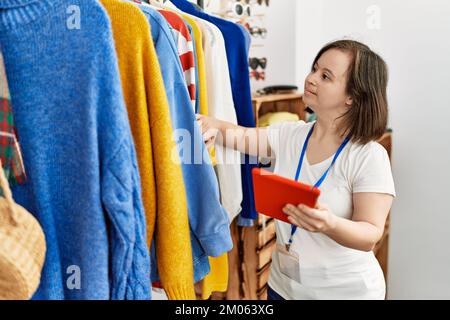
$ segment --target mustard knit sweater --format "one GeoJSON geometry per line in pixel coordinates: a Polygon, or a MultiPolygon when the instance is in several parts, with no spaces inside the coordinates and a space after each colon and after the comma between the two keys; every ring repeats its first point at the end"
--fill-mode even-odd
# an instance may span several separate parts
{"type": "Polygon", "coordinates": [[[151,36],[150,27],[144,14],[132,4],[114,0],[101,0],[111,20],[121,76],[123,92],[127,106],[129,119],[136,148],[142,188],[142,194],[147,222],[147,236],[149,248],[155,231],[156,233],[156,253],[158,257],[158,269],[162,285],[170,299],[195,299],[192,256],[185,189],[180,165],[173,161],[173,150],[176,150],[167,99],[158,60],[151,36]]]}

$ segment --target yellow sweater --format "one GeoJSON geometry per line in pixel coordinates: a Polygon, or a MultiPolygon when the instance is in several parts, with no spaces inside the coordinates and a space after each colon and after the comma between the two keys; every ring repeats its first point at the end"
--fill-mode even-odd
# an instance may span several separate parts
{"type": "Polygon", "coordinates": [[[228,288],[229,269],[228,268],[228,253],[224,253],[224,254],[218,257],[208,257],[210,264],[210,273],[203,279],[202,284],[202,299],[206,300],[210,297],[213,292],[226,292],[228,288]]]}
{"type": "Polygon", "coordinates": [[[180,165],[172,161],[172,154],[176,147],[173,135],[168,104],[159,63],[153,43],[148,22],[144,14],[132,4],[114,0],[101,0],[111,20],[112,28],[119,65],[123,90],[138,158],[142,189],[142,195],[147,221],[147,236],[149,248],[155,231],[156,233],[156,250],[160,279],[169,299],[195,299],[193,280],[193,266],[185,189],[180,165]]]}

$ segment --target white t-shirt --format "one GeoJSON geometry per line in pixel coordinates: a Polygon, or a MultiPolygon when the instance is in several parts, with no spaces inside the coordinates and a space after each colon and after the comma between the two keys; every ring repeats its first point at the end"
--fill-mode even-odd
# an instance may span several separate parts
{"type": "MultiPolygon", "coordinates": [[[[344,247],[322,233],[314,233],[298,228],[294,236],[290,250],[299,255],[301,283],[294,281],[280,272],[278,253],[274,250],[269,281],[269,286],[285,299],[385,299],[385,280],[380,266],[372,252],[366,252],[344,247]]],[[[395,189],[388,155],[385,149],[377,142],[370,142],[364,145],[349,142],[343,150],[320,187],[321,193],[319,202],[328,205],[334,214],[342,218],[351,219],[353,211],[352,193],[365,192],[387,193],[395,196],[395,189]]],[[[313,122],[298,121],[281,123],[268,127],[269,143],[276,157],[274,173],[294,180],[302,147],[313,122]]],[[[305,155],[298,181],[312,185],[317,182],[332,162],[332,157],[311,166],[305,155]]],[[[276,220],[277,243],[283,245],[287,243],[291,232],[292,225],[276,220]]]]}

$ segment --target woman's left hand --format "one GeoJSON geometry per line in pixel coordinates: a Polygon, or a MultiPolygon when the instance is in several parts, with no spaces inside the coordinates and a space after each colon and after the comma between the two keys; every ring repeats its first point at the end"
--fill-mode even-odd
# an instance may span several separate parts
{"type": "Polygon", "coordinates": [[[283,208],[283,212],[288,215],[288,219],[292,224],[311,232],[326,232],[331,230],[335,228],[337,219],[337,216],[333,214],[331,210],[325,205],[318,203],[315,208],[311,208],[302,204],[297,206],[291,205],[293,204],[288,204],[283,208]]]}

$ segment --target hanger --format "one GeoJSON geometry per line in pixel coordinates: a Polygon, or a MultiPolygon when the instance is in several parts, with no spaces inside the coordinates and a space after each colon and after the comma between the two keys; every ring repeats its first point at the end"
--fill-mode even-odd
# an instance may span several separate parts
{"type": "Polygon", "coordinates": [[[155,9],[164,9],[164,1],[154,0],[149,0],[149,3],[148,4],[155,9]]]}
{"type": "MultiPolygon", "coordinates": [[[[151,2],[156,2],[160,5],[173,9],[177,9],[177,7],[176,6],[172,4],[170,0],[149,0],[151,4],[151,2]]],[[[204,9],[205,7],[204,2],[206,1],[204,0],[197,0],[196,3],[201,9],[204,9]]],[[[208,5],[209,3],[212,0],[208,0],[208,5]]],[[[190,2],[192,2],[191,0],[190,2]]]]}
{"type": "Polygon", "coordinates": [[[177,7],[173,4],[172,4],[170,0],[149,0],[149,3],[146,4],[150,6],[157,10],[160,9],[165,10],[169,10],[180,15],[181,14],[187,15],[195,19],[199,19],[200,18],[196,17],[184,12],[177,7]]]}
{"type": "Polygon", "coordinates": [[[150,4],[154,4],[154,6],[160,9],[171,9],[169,10],[174,11],[177,13],[185,13],[177,7],[169,0],[149,0],[150,4]]]}

